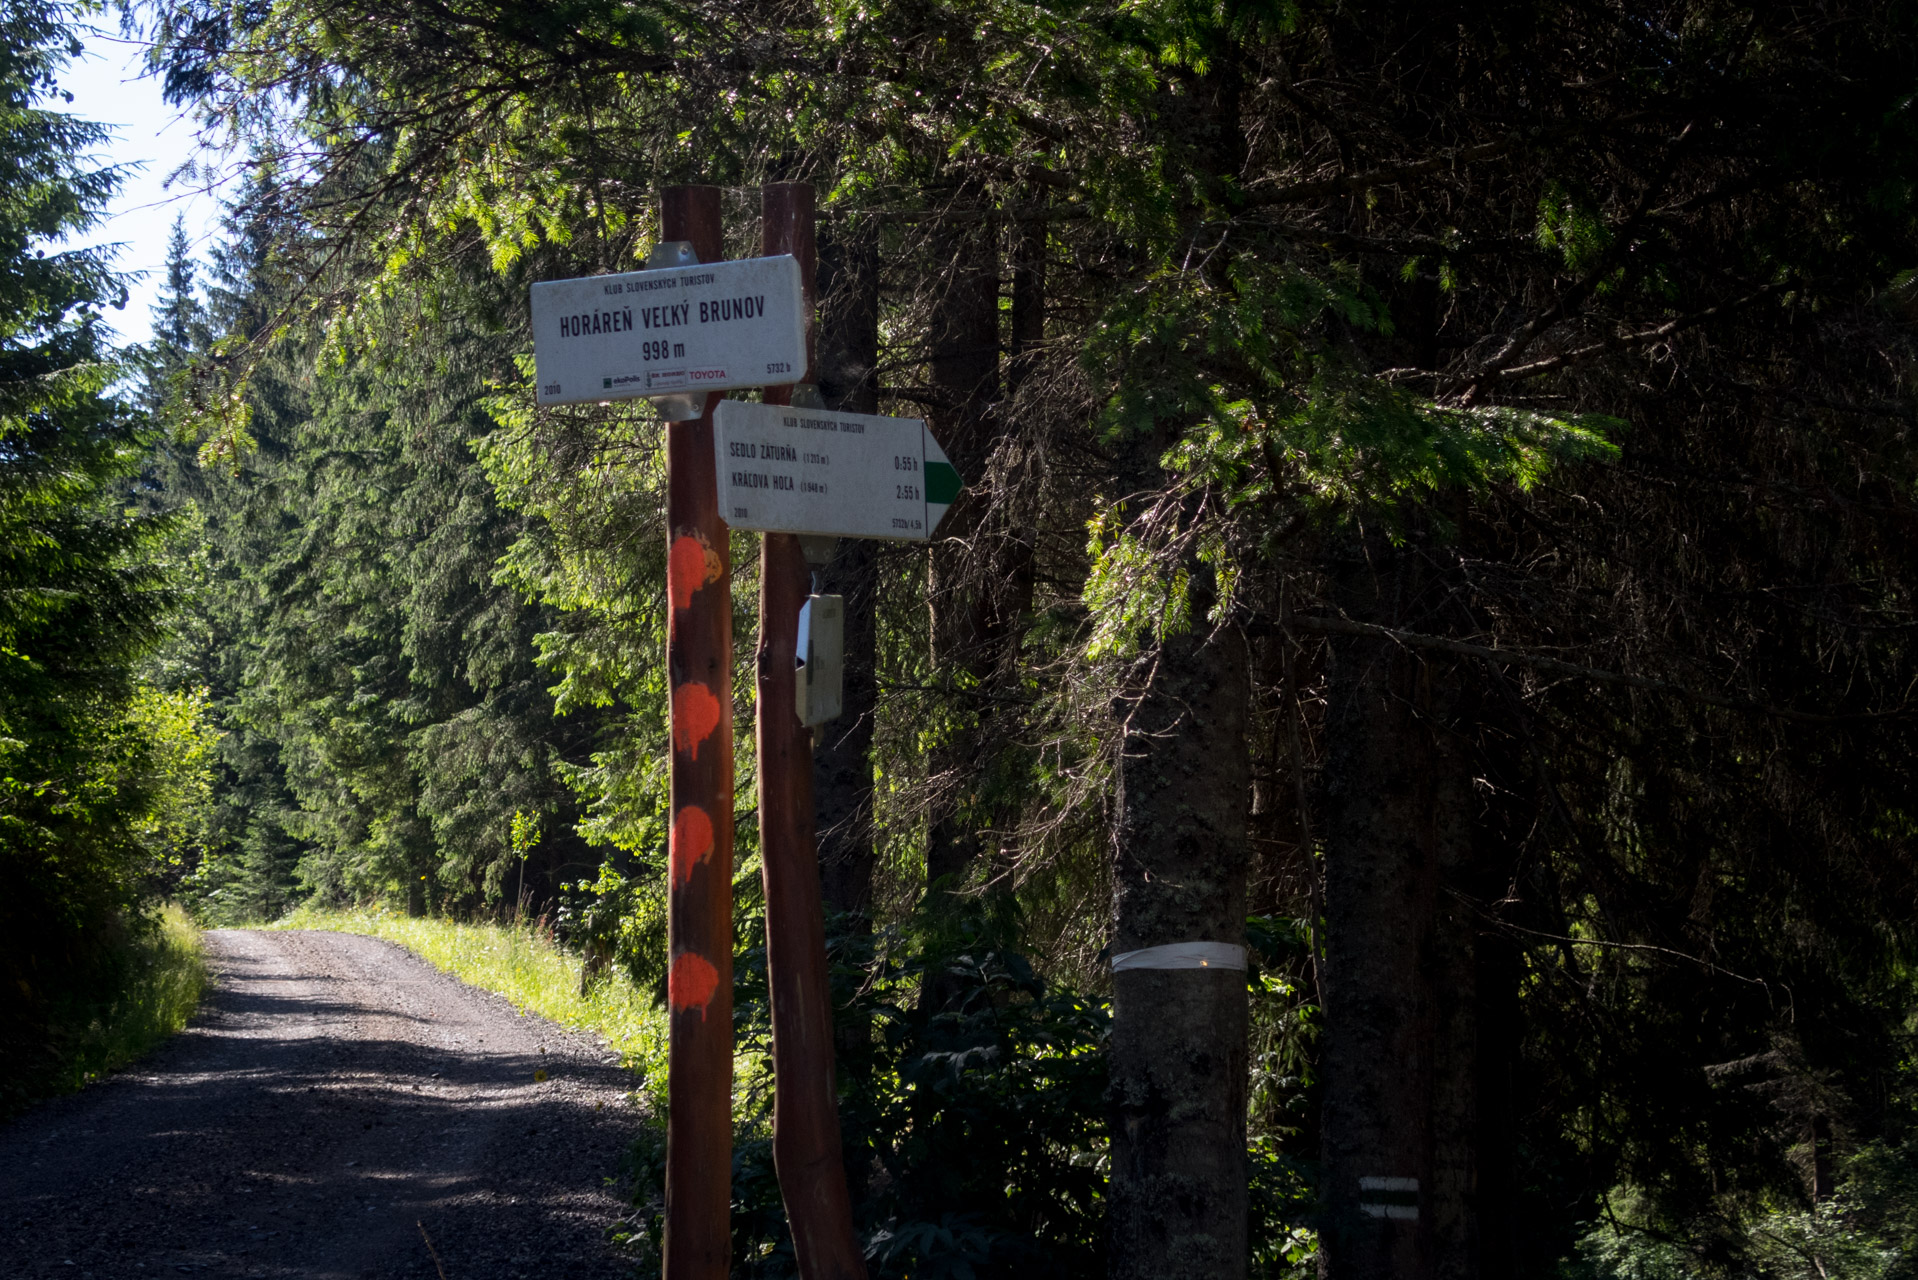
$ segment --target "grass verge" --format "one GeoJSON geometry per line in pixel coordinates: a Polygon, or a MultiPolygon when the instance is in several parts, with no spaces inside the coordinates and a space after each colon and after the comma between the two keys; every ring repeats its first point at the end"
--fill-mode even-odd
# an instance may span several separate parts
{"type": "Polygon", "coordinates": [[[563,1026],[598,1033],[619,1054],[623,1065],[651,1081],[658,1072],[663,1083],[666,1019],[622,972],[610,972],[583,996],[579,988],[580,962],[528,925],[468,923],[375,910],[331,910],[302,907],[269,928],[337,931],[381,938],[401,946],[468,984],[503,995],[517,1008],[537,1014],[563,1026]]]}
{"type": "Polygon", "coordinates": [[[129,1064],[184,1027],[198,1007],[209,978],[197,929],[181,908],[168,903],[159,914],[157,929],[139,931],[128,941],[124,957],[114,968],[118,980],[110,995],[71,995],[56,1001],[48,1012],[47,1040],[52,1053],[49,1068],[36,1092],[57,1094],[75,1091],[129,1064]]]}

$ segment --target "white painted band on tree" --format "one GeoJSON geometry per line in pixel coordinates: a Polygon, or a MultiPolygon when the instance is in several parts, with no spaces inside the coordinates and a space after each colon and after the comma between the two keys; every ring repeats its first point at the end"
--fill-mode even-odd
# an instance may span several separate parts
{"type": "Polygon", "coordinates": [[[1371,1200],[1362,1199],[1358,1206],[1361,1212],[1369,1217],[1414,1221],[1419,1217],[1418,1200],[1419,1183],[1416,1178],[1396,1177],[1362,1176],[1359,1180],[1361,1194],[1370,1193],[1375,1198],[1371,1200]]]}
{"type": "Polygon", "coordinates": [[[1244,971],[1247,967],[1246,949],[1242,946],[1212,942],[1188,942],[1146,948],[1115,954],[1112,958],[1113,972],[1131,969],[1197,969],[1212,968],[1244,971]]]}

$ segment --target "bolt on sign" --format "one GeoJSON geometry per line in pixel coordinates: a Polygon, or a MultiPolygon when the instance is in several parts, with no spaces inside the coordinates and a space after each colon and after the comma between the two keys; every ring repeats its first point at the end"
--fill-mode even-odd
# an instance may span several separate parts
{"type": "Polygon", "coordinates": [[[962,487],[961,479],[922,420],[730,401],[714,407],[714,441],[721,517],[734,529],[908,541],[928,540],[962,487]]]}
{"type": "Polygon", "coordinates": [[[538,283],[530,286],[538,403],[544,405],[612,400],[796,382],[805,369],[806,304],[802,293],[800,263],[789,254],[538,283]]]}

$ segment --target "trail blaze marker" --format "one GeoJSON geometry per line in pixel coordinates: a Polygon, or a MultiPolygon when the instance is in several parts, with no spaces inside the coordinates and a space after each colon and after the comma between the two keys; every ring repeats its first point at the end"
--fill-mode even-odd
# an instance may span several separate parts
{"type": "Polygon", "coordinates": [[[767,965],[776,1076],[773,1150],[799,1272],[808,1280],[865,1280],[843,1165],[833,1068],[832,1014],[813,823],[810,727],[838,714],[841,599],[806,595],[808,572],[799,534],[926,541],[960,490],[960,478],[920,420],[788,407],[793,385],[810,380],[812,296],[815,281],[814,192],[808,183],[778,183],[763,188],[764,257],[721,262],[720,190],[700,184],[662,192],[662,235],[649,270],[532,285],[531,303],[540,405],[652,397],[665,427],[667,470],[667,672],[670,680],[669,1007],[665,1280],[724,1280],[730,1264],[733,791],[731,586],[727,527],[763,530],[757,738],[767,965]],[[716,403],[705,392],[764,386],[767,404],[716,403]]]}
{"type": "Polygon", "coordinates": [[[799,262],[790,254],[538,283],[530,287],[538,404],[600,401],[795,382],[805,367],[807,306],[802,293],[799,262]]]}
{"type": "MultiPolygon", "coordinates": [[[[734,785],[732,611],[728,532],[715,507],[710,417],[695,409],[693,417],[664,424],[667,464],[668,610],[666,668],[671,688],[670,833],[668,901],[668,1135],[665,1186],[667,1225],[662,1244],[664,1280],[725,1280],[730,1262],[732,1015],[732,902],[734,785]]],[[[705,266],[636,275],[653,278],[719,273],[722,244],[719,188],[685,185],[662,192],[662,240],[688,241],[691,258],[708,260],[705,266]]],[[[640,339],[651,330],[636,326],[577,340],[601,344],[640,339]]],[[[541,377],[547,374],[548,338],[559,312],[548,306],[541,344],[541,377]]],[[[546,302],[572,297],[566,290],[603,283],[589,280],[548,287],[546,302]]],[[[535,314],[541,313],[541,286],[534,286],[535,314]]],[[[685,299],[678,287],[653,291],[685,299]]]]}
{"type": "Polygon", "coordinates": [[[962,487],[960,477],[921,420],[725,400],[714,409],[714,441],[721,516],[735,529],[897,540],[928,540],[962,487]]]}

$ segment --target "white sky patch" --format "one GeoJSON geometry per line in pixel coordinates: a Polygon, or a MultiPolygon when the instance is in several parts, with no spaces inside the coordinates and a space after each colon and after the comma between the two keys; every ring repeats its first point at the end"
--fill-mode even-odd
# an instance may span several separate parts
{"type": "Polygon", "coordinates": [[[205,191],[205,180],[181,179],[169,185],[167,180],[181,165],[197,156],[199,149],[193,121],[163,101],[159,79],[141,76],[146,45],[122,37],[110,26],[97,25],[79,30],[87,51],[61,74],[60,87],[73,95],[72,103],[44,99],[41,106],[112,127],[113,138],[89,155],[94,163],[141,166],[125,175],[122,187],[104,219],[87,235],[69,241],[63,248],[118,244],[115,266],[129,276],[130,299],[125,311],[105,313],[122,341],[145,342],[152,333],[151,311],[163,283],[167,241],[175,215],[184,214],[186,231],[200,265],[195,282],[205,285],[205,254],[217,234],[221,212],[219,191],[205,191]]]}

